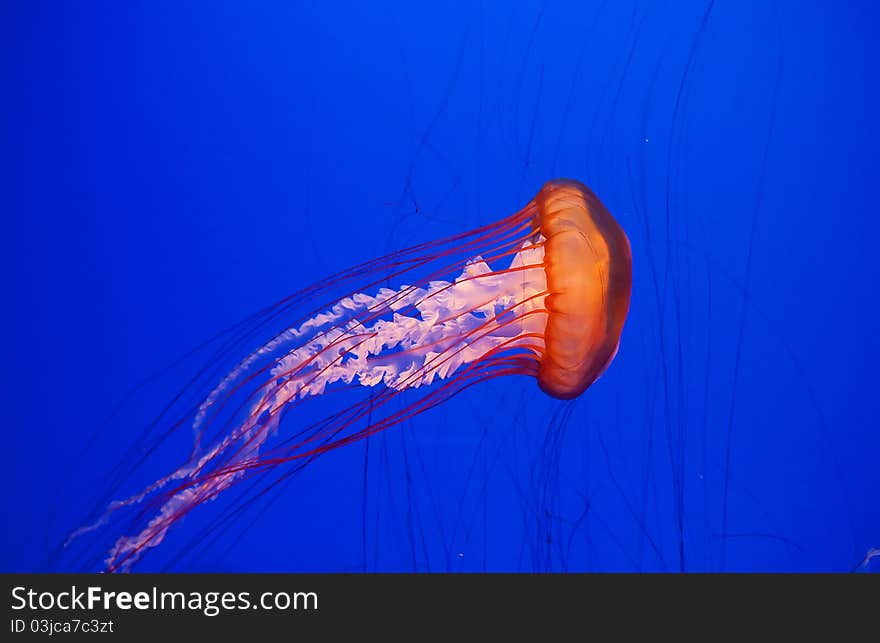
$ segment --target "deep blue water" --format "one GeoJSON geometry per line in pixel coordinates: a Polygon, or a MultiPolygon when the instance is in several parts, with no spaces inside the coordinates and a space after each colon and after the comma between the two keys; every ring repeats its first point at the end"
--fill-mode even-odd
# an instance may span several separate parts
{"type": "MultiPolygon", "coordinates": [[[[3,2],[3,91],[2,376],[2,571],[96,568],[58,546],[109,490],[110,473],[166,401],[184,387],[201,354],[168,369],[177,357],[258,309],[334,272],[393,250],[488,223],[519,210],[547,179],[565,175],[590,184],[625,228],[633,246],[633,301],[619,354],[604,378],[573,403],[550,400],[526,377],[492,381],[369,441],[330,452],[198,546],[192,544],[213,508],[187,518],[137,570],[286,571],[675,570],[853,570],[880,538],[876,364],[880,355],[876,293],[878,98],[876,83],[878,4],[873,2],[718,2],[219,3],[78,3],[3,2]]],[[[131,490],[166,472],[188,453],[183,438],[131,475],[131,490]]]]}

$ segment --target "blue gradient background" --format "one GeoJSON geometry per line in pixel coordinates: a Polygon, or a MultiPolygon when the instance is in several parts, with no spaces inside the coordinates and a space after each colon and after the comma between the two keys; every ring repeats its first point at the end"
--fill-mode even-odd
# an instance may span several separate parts
{"type": "MultiPolygon", "coordinates": [[[[573,404],[549,400],[524,377],[492,382],[372,440],[368,468],[360,443],[324,456],[284,487],[270,507],[256,509],[204,548],[185,548],[200,519],[187,520],[138,570],[275,571],[852,570],[880,540],[876,367],[879,353],[877,293],[878,94],[876,82],[878,6],[875,2],[717,2],[327,3],[3,2],[2,284],[2,527],[1,571],[76,569],[67,555],[49,557],[68,532],[83,522],[120,455],[160,405],[186,382],[185,368],[166,371],[141,396],[125,398],[131,387],[214,333],[294,290],[391,249],[469,229],[516,211],[550,178],[570,175],[591,185],[629,233],[634,253],[634,298],[619,355],[605,377],[573,404]],[[106,417],[122,399],[122,412],[107,426],[106,417]]],[[[176,462],[151,461],[145,473],[157,478],[176,462]]]]}

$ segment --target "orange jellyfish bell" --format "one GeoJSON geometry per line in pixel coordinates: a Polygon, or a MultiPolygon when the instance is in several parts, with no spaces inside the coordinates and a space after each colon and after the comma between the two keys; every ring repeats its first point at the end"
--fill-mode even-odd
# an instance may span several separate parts
{"type": "Polygon", "coordinates": [[[534,223],[545,239],[544,258],[548,294],[544,305],[548,312],[544,335],[545,351],[541,357],[537,377],[540,388],[549,395],[562,399],[574,399],[600,377],[617,353],[622,329],[629,309],[632,270],[630,245],[627,236],[596,195],[582,183],[572,180],[560,179],[546,183],[533,200],[536,210],[534,223]]]}

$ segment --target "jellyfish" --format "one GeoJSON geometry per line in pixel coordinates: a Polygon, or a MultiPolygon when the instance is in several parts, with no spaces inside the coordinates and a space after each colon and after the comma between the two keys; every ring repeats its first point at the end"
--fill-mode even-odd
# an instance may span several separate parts
{"type": "Polygon", "coordinates": [[[234,486],[285,463],[309,462],[324,453],[383,431],[437,406],[473,385],[501,376],[531,375],[545,394],[563,400],[575,399],[603,374],[616,355],[629,306],[631,287],[631,252],[628,237],[596,195],[586,186],[574,180],[561,179],[548,182],[522,210],[493,224],[444,239],[424,243],[357,266],[296,293],[267,310],[264,321],[271,321],[298,304],[310,309],[236,363],[178,425],[189,423],[193,431],[193,448],[185,462],[134,495],[111,503],[97,520],[73,533],[72,539],[103,526],[124,509],[135,510],[105,556],[106,571],[129,571],[149,549],[159,546],[170,529],[190,512],[234,486]],[[297,423],[296,416],[309,401],[341,389],[360,389],[370,392],[316,422],[297,423]],[[405,391],[411,395],[403,405],[388,404],[405,391]],[[380,285],[384,282],[401,284],[396,289],[380,285]]]}

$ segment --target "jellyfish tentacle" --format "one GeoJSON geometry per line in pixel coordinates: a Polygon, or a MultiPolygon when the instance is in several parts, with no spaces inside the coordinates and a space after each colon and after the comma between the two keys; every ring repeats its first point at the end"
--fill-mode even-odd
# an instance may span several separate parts
{"type": "MultiPolygon", "coordinates": [[[[329,385],[385,386],[392,393],[428,385],[443,379],[499,350],[519,348],[538,354],[543,348],[540,338],[547,318],[543,303],[546,293],[542,240],[517,243],[518,249],[502,248],[488,258],[513,256],[508,267],[494,271],[480,255],[466,262],[460,275],[452,281],[436,279],[420,285],[404,285],[397,289],[380,288],[376,294],[356,293],[337,301],[333,306],[280,333],[241,362],[205,399],[193,420],[198,440],[213,414],[218,414],[231,390],[240,385],[240,375],[262,359],[274,357],[268,369],[257,372],[268,378],[250,394],[251,406],[242,419],[211,443],[194,449],[188,462],[135,496],[115,503],[109,511],[139,503],[163,489],[143,510],[151,516],[137,533],[118,538],[105,563],[115,571],[128,571],[144,551],[162,543],[170,526],[194,507],[216,497],[256,467],[265,467],[270,460],[260,457],[260,449],[277,428],[286,408],[308,397],[323,394],[329,385]]],[[[330,444],[319,444],[328,433],[316,431],[283,457],[303,457],[357,439],[352,434],[330,444]]],[[[464,383],[482,380],[490,369],[535,371],[537,362],[524,368],[521,363],[487,361],[456,385],[443,388],[437,395],[456,390],[464,383]]],[[[393,414],[377,427],[402,421],[393,414]]],[[[325,432],[339,431],[332,423],[325,432]]],[[[425,402],[438,398],[430,394],[425,402]]]]}

